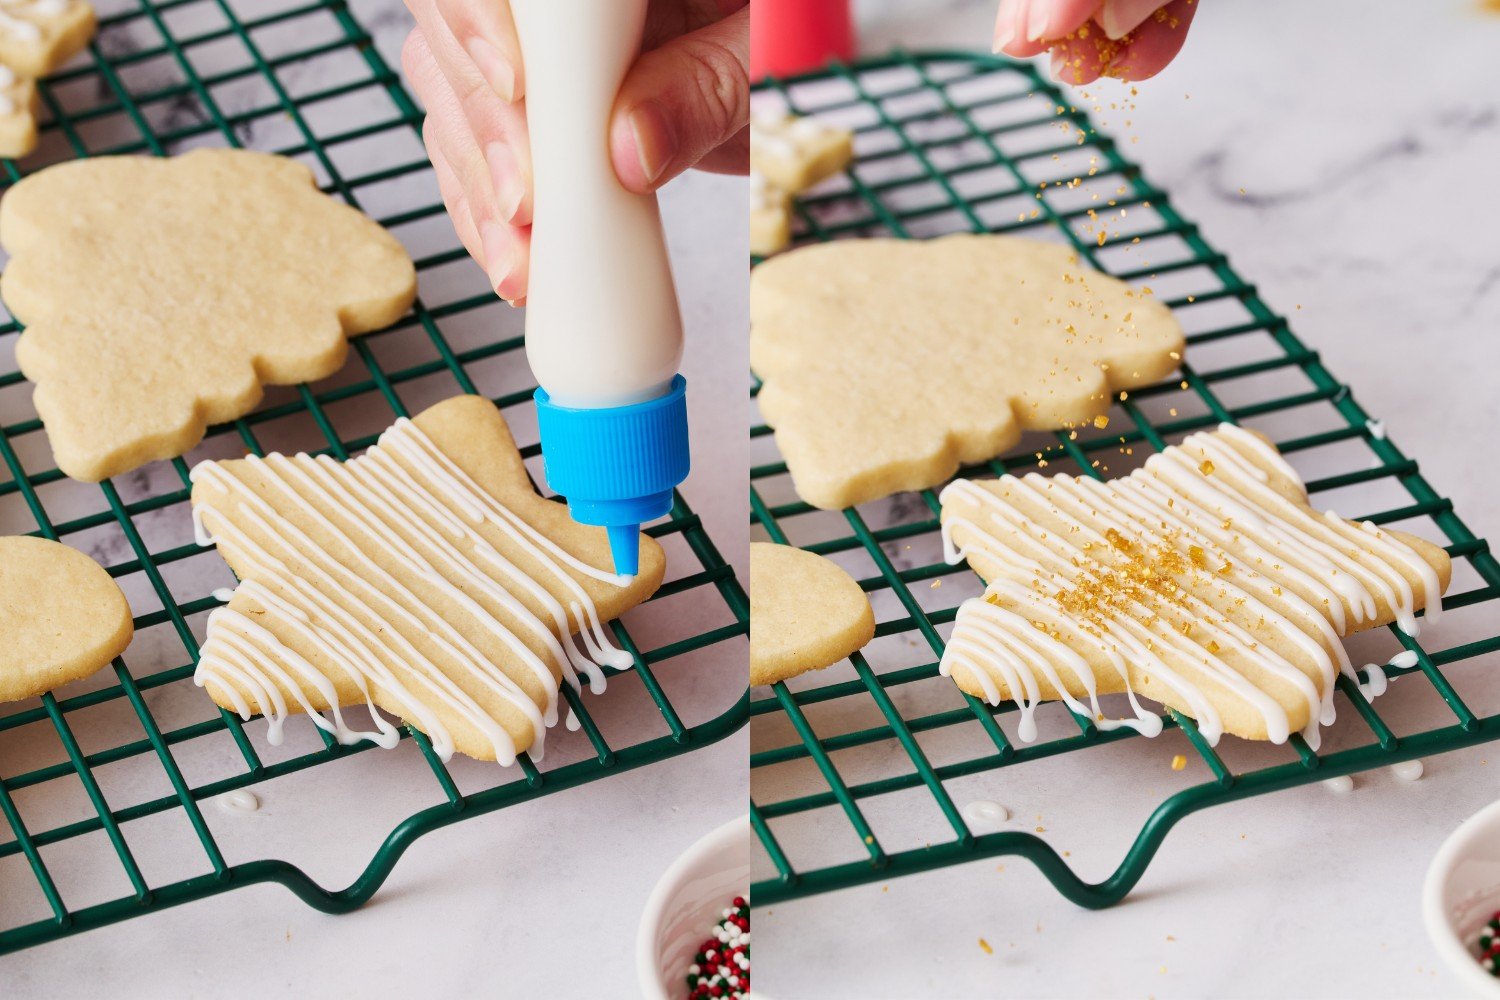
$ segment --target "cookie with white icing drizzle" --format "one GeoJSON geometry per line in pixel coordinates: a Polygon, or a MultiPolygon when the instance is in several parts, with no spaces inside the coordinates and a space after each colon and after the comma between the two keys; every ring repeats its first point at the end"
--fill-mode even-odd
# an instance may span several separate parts
{"type": "Polygon", "coordinates": [[[1256,433],[1226,424],[1166,449],[1128,476],[1109,481],[1033,474],[982,481],[956,480],[942,491],[941,523],[948,560],[965,560],[988,583],[984,596],[964,601],[939,667],[966,692],[994,704],[1013,699],[1020,707],[1020,739],[1035,739],[1034,708],[1042,701],[1059,700],[1107,730],[1125,725],[1155,736],[1162,722],[1137,699],[1143,696],[1191,716],[1211,745],[1224,733],[1281,743],[1298,730],[1316,749],[1320,726],[1333,722],[1333,687],[1340,672],[1360,682],[1339,639],[1353,632],[1395,622],[1407,635],[1417,635],[1417,611],[1437,619],[1452,567],[1445,550],[1414,536],[1313,509],[1301,480],[1270,443],[1256,433]],[[1126,692],[1134,717],[1104,719],[1096,696],[1126,692]]]}
{"type": "Polygon", "coordinates": [[[37,144],[35,78],[55,70],[88,44],[96,28],[96,16],[92,6],[83,0],[0,0],[0,157],[17,158],[29,154],[37,144]]]}
{"type": "Polygon", "coordinates": [[[84,0],[0,0],[0,62],[22,77],[39,77],[54,71],[88,44],[98,26],[94,8],[84,0]]]}
{"type": "Polygon", "coordinates": [[[201,544],[215,544],[241,581],[226,606],[212,612],[195,679],[220,706],[244,717],[267,716],[270,742],[278,744],[286,717],[302,712],[344,744],[367,739],[391,748],[400,733],[373,711],[374,729],[359,730],[340,709],[376,705],[422,730],[444,760],[454,752],[509,765],[522,750],[540,758],[546,729],[558,719],[562,683],[604,688],[603,666],[625,669],[632,658],[611,643],[606,622],[650,597],[662,581],[665,562],[661,546],[643,536],[638,577],[615,576],[604,529],[577,525],[562,505],[536,495],[500,410],[482,397],[460,396],[396,423],[364,455],[346,462],[303,454],[200,463],[192,471],[192,506],[201,544]]]}
{"type": "Polygon", "coordinates": [[[853,132],[813,118],[762,110],[751,116],[751,170],[767,179],[770,185],[789,195],[798,195],[846,168],[853,157],[853,132]]]}
{"type": "Polygon", "coordinates": [[[8,67],[0,63],[0,157],[17,158],[26,155],[34,149],[37,142],[36,108],[38,100],[34,79],[18,75],[8,67]]]}

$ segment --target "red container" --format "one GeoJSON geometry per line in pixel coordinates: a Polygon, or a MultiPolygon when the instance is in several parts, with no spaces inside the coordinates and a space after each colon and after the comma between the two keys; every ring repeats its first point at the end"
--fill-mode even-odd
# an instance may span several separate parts
{"type": "Polygon", "coordinates": [[[786,76],[820,68],[834,59],[850,61],[855,53],[855,39],[849,0],[751,0],[751,47],[750,70],[753,81],[769,75],[786,76]]]}

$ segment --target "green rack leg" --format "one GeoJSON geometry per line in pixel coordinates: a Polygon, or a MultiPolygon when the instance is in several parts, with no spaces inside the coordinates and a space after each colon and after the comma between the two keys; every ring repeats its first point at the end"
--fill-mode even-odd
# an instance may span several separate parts
{"type": "MultiPolygon", "coordinates": [[[[725,643],[743,644],[748,633],[748,597],[699,519],[680,494],[667,520],[648,529],[653,538],[680,540],[683,556],[653,601],[691,592],[707,607],[721,607],[723,624],[646,646],[623,620],[610,623],[617,642],[636,662],[615,684],[640,683],[658,713],[662,734],[625,745],[613,745],[583,697],[564,691],[593,755],[549,770],[523,756],[514,770],[495,769],[494,785],[465,794],[420,732],[407,732],[431,770],[441,801],[407,818],[391,831],[357,879],[343,889],[327,889],[284,860],[266,859],[231,864],[205,822],[199,803],[232,790],[283,778],[369,750],[369,745],[342,747],[320,732],[321,748],[272,763],[262,760],[245,724],[230,713],[172,728],[161,726],[146,698],[172,685],[191,685],[198,649],[191,622],[220,604],[207,592],[179,598],[168,581],[169,567],[203,553],[195,543],[153,550],[136,519],[170,510],[186,525],[190,485],[186,460],[171,461],[172,484],[106,481],[98,487],[105,509],[56,517],[44,499],[66,478],[55,467],[27,468],[43,427],[34,416],[0,425],[0,503],[17,497],[43,537],[63,540],[101,527],[118,531],[129,554],[106,567],[115,578],[140,575],[162,606],[135,618],[137,631],[168,627],[183,651],[174,664],[134,663],[134,648],[114,663],[115,683],[83,693],[0,707],[0,735],[19,739],[25,726],[45,727],[61,742],[67,759],[20,773],[0,773],[0,832],[0,861],[16,856],[33,879],[52,916],[8,926],[13,908],[0,907],[0,954],[253,884],[280,883],[314,909],[343,913],[371,899],[411,844],[436,829],[706,747],[738,730],[748,720],[748,689],[724,691],[725,706],[708,720],[688,723],[667,693],[679,658],[725,643]],[[158,886],[137,865],[126,835],[135,820],[180,811],[202,849],[206,872],[158,886]],[[101,832],[131,885],[128,895],[71,909],[55,875],[63,862],[45,856],[50,849],[101,832]],[[113,806],[94,771],[133,759],[159,765],[171,793],[125,806],[113,806]],[[16,795],[44,793],[52,782],[80,781],[92,814],[56,827],[33,830],[16,795]],[[139,724],[145,737],[89,751],[77,736],[88,732],[76,712],[121,702],[139,724]],[[197,740],[228,740],[243,768],[194,785],[177,759],[197,740]]],[[[188,144],[244,145],[261,125],[290,123],[295,141],[267,151],[310,159],[326,180],[323,189],[355,206],[377,185],[425,174],[419,201],[376,220],[391,229],[443,217],[425,157],[362,166],[360,176],[340,170],[340,150],[361,140],[388,136],[410,149],[420,135],[421,112],[342,0],[318,0],[250,19],[238,17],[230,0],[118,0],[124,8],[106,13],[87,58],[38,84],[44,113],[43,148],[27,163],[3,162],[2,188],[49,160],[110,154],[168,155],[188,144]],[[384,107],[373,120],[321,132],[316,117],[324,106],[355,94],[384,107]],[[318,60],[341,60],[341,83],[300,93],[282,71],[318,60]],[[231,114],[220,105],[220,88],[259,80],[272,98],[231,114]],[[139,85],[137,68],[153,62],[176,68],[177,83],[139,85]],[[230,43],[246,64],[214,73],[200,68],[206,50],[221,58],[230,43]],[[173,29],[179,14],[213,14],[219,25],[192,34],[173,29]],[[294,40],[275,50],[267,38],[278,31],[294,40]],[[111,135],[108,124],[121,125],[134,136],[111,135]]],[[[277,420],[305,417],[324,441],[319,451],[342,459],[372,444],[375,436],[343,436],[333,408],[364,396],[394,417],[409,414],[403,396],[426,379],[443,376],[462,392],[478,392],[477,364],[506,356],[522,366],[520,335],[502,336],[459,350],[443,331],[469,312],[502,308],[487,290],[434,306],[419,298],[411,314],[390,328],[352,341],[354,377],[334,386],[298,386],[290,398],[207,433],[210,444],[225,438],[259,456],[275,445],[277,420]],[[380,362],[380,347],[403,339],[426,347],[435,358],[394,368],[380,362]]],[[[451,244],[416,261],[420,276],[467,258],[451,244]]],[[[491,397],[503,408],[528,406],[533,386],[491,397]]],[[[0,390],[26,391],[19,371],[0,368],[0,390]]],[[[20,333],[17,323],[0,323],[0,342],[20,333]]],[[[521,448],[524,458],[540,454],[534,442],[521,448]]],[[[0,899],[21,887],[0,882],[0,899]]]]}
{"type": "MultiPolygon", "coordinates": [[[[1069,460],[1085,473],[1101,477],[1100,461],[1118,448],[1162,449],[1172,439],[1226,421],[1242,421],[1311,405],[1331,406],[1345,426],[1278,442],[1285,454],[1356,440],[1369,446],[1375,467],[1310,481],[1310,494],[1386,479],[1400,483],[1411,503],[1367,514],[1376,524],[1425,517],[1447,536],[1450,557],[1466,561],[1482,583],[1444,599],[1445,608],[1458,609],[1500,601],[1500,570],[1486,542],[1475,537],[1394,443],[1370,430],[1369,416],[1251,286],[1091,120],[1030,65],[962,52],[898,53],[886,57],[760,85],[794,111],[856,121],[857,149],[878,148],[851,167],[843,186],[799,198],[796,208],[803,239],[960,230],[1061,235],[1091,266],[1131,282],[1192,272],[1210,285],[1166,304],[1179,311],[1226,299],[1241,304],[1247,320],[1189,334],[1190,354],[1172,380],[1134,392],[1117,404],[1131,425],[1091,439],[1055,433],[1053,443],[963,470],[960,475],[996,475],[1069,460]],[[1118,205],[1144,209],[1157,228],[1129,234],[1141,243],[1178,240],[1188,257],[1134,270],[1109,266],[1116,256],[1079,230],[1095,224],[1092,203],[1064,208],[1053,197],[1082,183],[1066,156],[1091,154],[1090,178],[1108,179],[1118,205]],[[1280,355],[1212,370],[1195,367],[1192,347],[1252,336],[1268,337],[1280,355]],[[1308,388],[1230,406],[1218,396],[1221,385],[1267,373],[1298,373],[1308,388]],[[1190,392],[1205,412],[1153,422],[1144,404],[1174,392],[1190,392]],[[1007,154],[1008,139],[1059,124],[1070,129],[1069,141],[1007,154]],[[1004,224],[986,223],[986,213],[1003,202],[1029,205],[1004,224]],[[897,178],[873,179],[878,163],[902,159],[916,168],[897,178]],[[983,127],[985,114],[1008,106],[1033,115],[983,127]],[[900,208],[903,191],[919,188],[937,197],[918,208],[900,208]],[[962,151],[963,164],[939,167],[962,151]]],[[[937,674],[944,643],[936,627],[952,622],[956,608],[924,610],[909,585],[955,572],[943,562],[896,570],[886,548],[938,533],[939,503],[931,490],[921,492],[922,519],[871,530],[860,510],[845,511],[848,532],[804,546],[822,555],[864,552],[879,574],[859,581],[864,591],[889,593],[902,613],[877,625],[877,637],[906,635],[935,658],[917,665],[882,671],[872,648],[853,658],[855,681],[831,681],[793,690],[781,683],[749,705],[753,726],[778,721],[796,740],[752,752],[752,827],[775,874],[751,886],[757,906],[976,860],[1012,854],[1030,860],[1067,899],[1093,909],[1118,903],[1137,884],[1172,828],[1185,817],[1212,806],[1500,739],[1500,716],[1479,716],[1467,706],[1443,670],[1500,651],[1500,634],[1434,652],[1390,629],[1419,658],[1416,667],[1387,672],[1424,677],[1446,704],[1454,722],[1398,738],[1356,686],[1341,678],[1338,689],[1370,737],[1366,744],[1320,755],[1293,736],[1291,762],[1236,773],[1198,733],[1191,719],[1168,712],[1163,725],[1181,730],[1212,779],[1172,795],[1156,807],[1111,876],[1097,884],[1083,881],[1056,850],[1035,834],[1013,831],[975,835],[956,812],[945,782],[1141,736],[1129,730],[1102,731],[1079,717],[1077,734],[1016,749],[997,723],[1016,706],[994,708],[965,695],[963,708],[907,718],[888,693],[909,684],[950,683],[937,674]],[[888,851],[862,802],[925,787],[954,836],[919,849],[888,851]],[[845,861],[798,868],[799,844],[775,822],[821,810],[842,813],[861,852],[845,861]],[[915,737],[949,727],[978,725],[993,750],[965,760],[933,765],[915,737]],[[898,747],[912,772],[851,783],[833,758],[840,751],[886,744],[898,747]],[[804,709],[814,705],[850,708],[872,704],[883,723],[822,736],[804,709]],[[759,768],[809,760],[808,785],[776,801],[765,801],[755,778],[759,768]]],[[[803,502],[768,503],[765,484],[786,478],[786,465],[777,459],[751,468],[751,519],[773,542],[797,537],[795,520],[814,511],[803,502]]],[[[752,426],[752,442],[770,436],[770,427],[752,426]]],[[[1485,628],[1500,622],[1496,606],[1485,628]]]]}

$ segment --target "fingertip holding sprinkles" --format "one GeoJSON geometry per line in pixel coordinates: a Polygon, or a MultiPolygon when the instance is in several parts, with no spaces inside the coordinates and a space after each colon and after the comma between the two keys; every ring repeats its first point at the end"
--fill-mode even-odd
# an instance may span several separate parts
{"type": "Polygon", "coordinates": [[[750,909],[745,897],[735,897],[721,913],[721,918],[708,937],[699,945],[686,972],[687,1000],[705,1000],[712,998],[739,1000],[748,996],[750,991],[750,909]]]}

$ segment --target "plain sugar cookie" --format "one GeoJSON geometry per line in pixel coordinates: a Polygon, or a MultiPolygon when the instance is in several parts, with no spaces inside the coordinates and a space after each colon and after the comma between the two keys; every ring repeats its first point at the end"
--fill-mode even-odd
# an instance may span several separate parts
{"type": "Polygon", "coordinates": [[[751,364],[763,383],[758,400],[801,498],[819,508],[834,509],[941,484],[962,465],[988,460],[1017,444],[1023,431],[1075,427],[1105,412],[1114,393],[1156,381],[1176,368],[1185,341],[1170,311],[1143,292],[1082,266],[1067,247],[1002,236],[954,235],[928,241],[878,239],[837,241],[798,248],[757,266],[751,274],[751,364]]]}
{"type": "Polygon", "coordinates": [[[444,760],[454,752],[509,764],[522,750],[541,757],[544,731],[558,719],[562,683],[604,689],[603,667],[628,668],[633,658],[612,644],[605,623],[648,598],[662,582],[666,560],[658,542],[640,537],[640,573],[633,578],[615,576],[606,531],[574,523],[565,505],[537,496],[500,410],[481,396],[459,396],[396,423],[364,455],[347,462],[304,454],[201,463],[192,470],[192,506],[201,544],[215,544],[240,581],[228,604],[211,613],[195,679],[219,706],[243,716],[266,715],[270,742],[278,744],[286,716],[302,712],[344,744],[368,740],[393,748],[400,733],[372,711],[375,729],[362,732],[339,708],[380,706],[425,733],[444,760]]]}
{"type": "Polygon", "coordinates": [[[77,480],[98,481],[151,461],[181,455],[201,440],[207,426],[239,418],[258,405],[264,384],[292,384],[328,376],[343,366],[349,336],[387,326],[405,314],[415,296],[415,270],[401,243],[363,214],[319,192],[309,169],[289,159],[244,150],[200,149],[172,159],[108,157],[59,164],[22,180],[0,202],[0,242],[13,255],[0,283],[6,307],[27,327],[15,348],[19,368],[36,385],[34,400],[61,470],[77,480]]]}
{"type": "Polygon", "coordinates": [[[750,676],[752,685],[768,685],[838,662],[863,647],[874,637],[875,621],[869,600],[851,576],[835,563],[819,555],[790,546],[767,543],[750,544],[751,601],[751,645],[750,676]]]}
{"type": "Polygon", "coordinates": [[[1248,739],[1282,742],[1297,731],[1316,750],[1321,726],[1333,722],[1333,687],[1341,673],[1373,696],[1385,688],[1379,666],[1363,681],[1348,659],[1340,637],[1393,622],[1408,635],[1417,635],[1417,610],[1436,620],[1452,569],[1444,549],[1411,535],[1313,509],[1300,477],[1270,443],[1256,433],[1226,424],[1165,449],[1129,475],[1112,481],[1032,474],[982,481],[956,480],[942,491],[941,524],[949,562],[964,560],[988,583],[985,595],[964,601],[939,667],[966,692],[995,705],[1008,698],[1020,705],[1020,739],[1035,740],[1034,708],[1040,701],[1064,699],[1071,710],[1107,729],[1129,726],[1151,736],[1161,732],[1161,719],[1136,701],[1139,694],[1192,717],[1211,746],[1225,732],[1248,739]],[[1134,718],[1105,719],[1096,694],[1128,693],[1134,718]]]}
{"type": "Polygon", "coordinates": [[[34,697],[95,673],[126,649],[133,635],[133,619],[126,598],[109,574],[90,557],[62,543],[28,536],[0,536],[0,674],[0,703],[34,697]]]}

